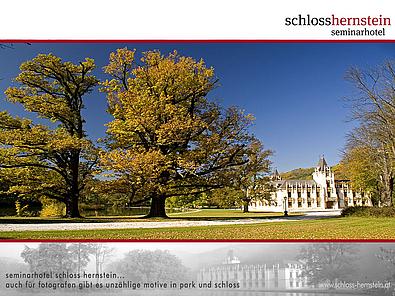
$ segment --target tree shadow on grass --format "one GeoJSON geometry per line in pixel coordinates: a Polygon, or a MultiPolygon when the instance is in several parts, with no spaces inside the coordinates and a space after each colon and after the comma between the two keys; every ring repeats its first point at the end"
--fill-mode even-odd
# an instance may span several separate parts
{"type": "Polygon", "coordinates": [[[120,222],[124,222],[132,220],[140,220],[140,217],[93,217],[71,218],[42,218],[28,217],[24,218],[16,217],[8,217],[6,218],[0,218],[0,224],[43,224],[66,223],[99,223],[120,222]]]}
{"type": "Polygon", "coordinates": [[[264,220],[277,218],[286,219],[292,219],[303,216],[303,213],[294,214],[287,217],[278,214],[259,216],[259,214],[263,214],[263,212],[255,212],[256,216],[249,213],[244,214],[239,213],[235,216],[230,214],[222,216],[208,215],[210,214],[199,216],[181,216],[171,215],[166,218],[148,218],[144,215],[134,216],[105,216],[95,217],[73,218],[49,218],[27,217],[0,217],[0,224],[43,224],[66,223],[94,223],[139,222],[159,222],[182,221],[221,221],[250,220],[252,219],[257,220],[264,220]]]}
{"type": "Polygon", "coordinates": [[[240,220],[252,220],[250,219],[257,220],[264,220],[278,218],[291,219],[300,216],[304,216],[301,214],[297,214],[299,215],[295,215],[286,217],[277,215],[259,216],[253,217],[255,216],[248,216],[244,217],[240,216],[241,217],[227,216],[213,217],[207,216],[187,217],[169,217],[168,221],[169,220],[200,221],[220,221],[227,220],[231,221],[240,220]]]}

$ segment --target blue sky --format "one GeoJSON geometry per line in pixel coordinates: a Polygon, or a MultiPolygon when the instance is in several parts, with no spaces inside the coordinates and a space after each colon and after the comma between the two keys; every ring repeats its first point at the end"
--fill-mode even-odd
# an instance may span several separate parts
{"type": "MultiPolygon", "coordinates": [[[[4,90],[13,83],[12,79],[19,73],[19,64],[41,53],[52,53],[70,61],[77,62],[88,57],[94,58],[97,65],[95,73],[101,79],[107,78],[100,69],[108,62],[109,53],[120,47],[136,48],[138,53],[147,50],[158,49],[165,54],[176,49],[180,54],[193,57],[197,59],[203,58],[208,65],[213,67],[221,85],[210,94],[209,98],[217,100],[226,106],[236,105],[255,116],[256,120],[252,130],[267,148],[274,150],[273,166],[280,171],[287,171],[295,168],[315,166],[320,155],[324,154],[329,164],[334,165],[340,160],[346,134],[354,124],[347,121],[351,110],[346,107],[343,98],[355,95],[354,89],[344,78],[346,71],[352,66],[367,68],[380,64],[386,60],[395,58],[395,43],[135,43],[48,43],[14,44],[13,48],[0,50],[0,109],[8,109],[13,115],[26,116],[21,107],[8,103],[4,99],[4,90]]],[[[106,112],[106,97],[96,90],[86,98],[86,129],[92,140],[105,136],[105,124],[112,119],[106,112]]]]}

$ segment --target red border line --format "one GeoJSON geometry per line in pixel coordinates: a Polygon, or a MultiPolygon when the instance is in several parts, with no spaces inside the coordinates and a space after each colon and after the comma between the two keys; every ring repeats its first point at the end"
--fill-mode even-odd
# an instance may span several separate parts
{"type": "Polygon", "coordinates": [[[186,239],[180,240],[167,240],[163,239],[153,240],[135,240],[113,239],[102,239],[98,240],[82,239],[67,239],[63,240],[53,239],[45,239],[41,240],[29,239],[23,240],[13,239],[7,240],[1,239],[0,243],[56,243],[60,242],[64,243],[81,242],[104,243],[326,243],[330,242],[339,243],[395,243],[395,239],[382,240],[376,239],[333,239],[335,240],[327,239],[301,239],[267,240],[239,239],[237,240],[190,240],[186,239]]]}
{"type": "Polygon", "coordinates": [[[0,39],[0,43],[394,43],[395,39],[293,39],[289,40],[283,39],[0,39]]]}

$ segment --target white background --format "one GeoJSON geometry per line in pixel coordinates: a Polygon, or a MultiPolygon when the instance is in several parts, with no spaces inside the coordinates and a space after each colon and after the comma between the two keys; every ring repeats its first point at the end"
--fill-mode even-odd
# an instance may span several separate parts
{"type": "MultiPolygon", "coordinates": [[[[194,1],[182,0],[71,0],[65,1],[43,0],[2,0],[0,4],[1,9],[0,26],[0,39],[129,39],[190,39],[300,39],[352,39],[348,37],[330,37],[331,26],[289,27],[284,25],[284,17],[295,17],[299,14],[305,15],[309,14],[313,17],[328,17],[334,14],[340,17],[357,17],[376,16],[391,17],[392,26],[386,29],[386,37],[375,37],[375,39],[395,39],[395,5],[393,0],[331,0],[320,0],[314,1],[308,0],[294,1],[274,0],[270,1],[258,0],[198,0],[194,1]]],[[[370,39],[365,37],[356,37],[360,39],[370,39]]]]}

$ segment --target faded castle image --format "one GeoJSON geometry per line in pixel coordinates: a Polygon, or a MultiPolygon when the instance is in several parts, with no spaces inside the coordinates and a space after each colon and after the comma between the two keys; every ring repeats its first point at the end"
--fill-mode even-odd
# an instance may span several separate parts
{"type": "Polygon", "coordinates": [[[394,277],[393,273],[395,248],[394,243],[382,244],[367,244],[359,245],[343,243],[251,243],[247,244],[233,243],[182,243],[175,244],[162,243],[4,243],[0,245],[1,254],[0,263],[3,267],[0,273],[0,295],[26,295],[34,291],[34,295],[46,295],[50,293],[58,295],[90,295],[94,294],[107,295],[200,295],[227,295],[242,296],[263,295],[284,296],[357,295],[391,295],[394,291],[394,277]]]}
{"type": "Polygon", "coordinates": [[[277,170],[271,177],[271,184],[273,189],[270,201],[258,200],[252,200],[249,206],[250,210],[261,211],[273,211],[314,210],[339,209],[351,206],[373,206],[369,195],[360,190],[353,190],[349,180],[340,180],[336,179],[334,174],[322,155],[312,175],[313,180],[283,180],[277,170]]]}
{"type": "Polygon", "coordinates": [[[203,282],[217,282],[226,281],[226,283],[233,282],[242,289],[276,290],[293,289],[301,289],[310,287],[308,284],[306,277],[302,276],[303,264],[299,261],[289,261],[285,263],[282,262],[270,265],[264,264],[246,264],[240,261],[238,257],[235,256],[233,250],[229,250],[226,258],[222,264],[207,268],[201,269],[198,274],[198,281],[203,282]]]}

